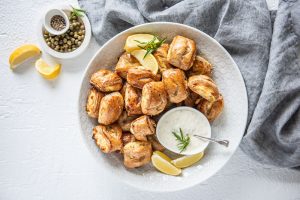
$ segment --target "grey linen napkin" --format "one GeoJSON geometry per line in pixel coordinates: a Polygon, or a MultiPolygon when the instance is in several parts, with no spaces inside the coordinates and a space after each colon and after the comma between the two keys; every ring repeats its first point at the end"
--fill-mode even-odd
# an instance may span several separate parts
{"type": "Polygon", "coordinates": [[[272,37],[272,21],[265,0],[178,0],[103,0],[79,0],[79,5],[86,10],[92,26],[93,34],[97,42],[101,45],[118,33],[135,25],[149,22],[166,21],[186,24],[196,28],[212,36],[227,49],[238,65],[245,81],[249,100],[248,129],[242,143],[242,148],[248,155],[261,162],[274,165],[288,167],[300,166],[300,119],[299,106],[300,102],[299,55],[295,52],[299,50],[297,31],[300,32],[298,23],[298,30],[292,28],[295,19],[300,23],[298,9],[290,10],[299,2],[295,1],[283,1],[277,14],[272,37]]]}

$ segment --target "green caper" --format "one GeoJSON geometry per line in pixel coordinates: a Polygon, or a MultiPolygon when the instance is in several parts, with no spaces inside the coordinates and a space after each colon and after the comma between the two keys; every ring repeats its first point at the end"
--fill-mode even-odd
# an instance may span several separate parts
{"type": "Polygon", "coordinates": [[[50,42],[51,40],[51,43],[54,43],[55,39],[54,41],[54,38],[51,38],[50,42]]]}
{"type": "Polygon", "coordinates": [[[78,41],[78,44],[76,45],[80,46],[81,45],[81,41],[78,41]]]}
{"type": "Polygon", "coordinates": [[[59,37],[57,36],[56,35],[54,39],[57,41],[59,40],[59,37]]]}
{"type": "Polygon", "coordinates": [[[67,39],[65,37],[63,40],[63,43],[66,43],[67,41],[67,39]]]}
{"type": "Polygon", "coordinates": [[[47,42],[47,45],[50,46],[52,44],[49,42],[47,42]]]}
{"type": "Polygon", "coordinates": [[[72,43],[69,39],[69,41],[67,41],[67,43],[70,47],[72,44],[72,43]]]}
{"type": "Polygon", "coordinates": [[[78,36],[76,32],[74,35],[74,38],[78,38],[78,36]]]}
{"type": "Polygon", "coordinates": [[[81,24],[80,29],[85,29],[84,25],[82,25],[81,24]]]}
{"type": "Polygon", "coordinates": [[[74,32],[70,32],[70,35],[73,36],[74,34],[74,32]]]}

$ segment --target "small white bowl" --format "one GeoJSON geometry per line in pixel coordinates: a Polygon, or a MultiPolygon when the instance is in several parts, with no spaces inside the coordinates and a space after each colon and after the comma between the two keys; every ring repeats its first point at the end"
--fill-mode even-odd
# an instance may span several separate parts
{"type": "MultiPolygon", "coordinates": [[[[84,52],[88,46],[90,42],[91,38],[91,26],[89,21],[87,17],[83,12],[82,15],[81,19],[85,27],[85,36],[83,41],[81,45],[75,50],[71,52],[66,52],[64,53],[56,51],[47,45],[45,40],[43,36],[43,32],[46,30],[44,26],[43,18],[41,19],[39,24],[38,27],[38,36],[39,42],[43,50],[52,56],[56,58],[63,59],[70,59],[78,56],[84,52]]],[[[68,17],[69,13],[70,15],[71,9],[70,5],[56,5],[55,8],[51,8],[54,9],[58,9],[63,11],[68,17]]]]}
{"type": "Polygon", "coordinates": [[[68,17],[65,12],[59,9],[51,9],[47,11],[44,18],[44,26],[46,30],[50,33],[54,35],[60,35],[64,33],[68,30],[70,25],[68,17]],[[51,25],[51,19],[57,15],[63,17],[63,18],[65,21],[65,28],[64,28],[61,30],[55,30],[51,25]]]}
{"type": "Polygon", "coordinates": [[[175,153],[185,155],[193,155],[204,151],[207,147],[209,143],[208,141],[202,141],[192,135],[198,135],[206,137],[211,137],[211,127],[209,122],[205,116],[199,111],[191,107],[181,106],[182,107],[177,107],[170,110],[163,114],[163,115],[159,120],[157,124],[156,131],[156,135],[160,143],[167,149],[175,153]],[[179,133],[179,129],[183,129],[183,134],[189,134],[190,140],[189,144],[185,150],[181,152],[177,145],[178,143],[175,137],[172,133],[174,131],[179,133]]]}

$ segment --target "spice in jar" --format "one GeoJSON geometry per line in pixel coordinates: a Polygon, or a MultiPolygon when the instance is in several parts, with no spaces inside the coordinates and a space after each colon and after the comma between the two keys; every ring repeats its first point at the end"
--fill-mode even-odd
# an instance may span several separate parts
{"type": "Polygon", "coordinates": [[[63,30],[66,26],[66,22],[64,18],[62,16],[58,15],[55,15],[51,18],[50,23],[51,27],[57,31],[59,31],[63,30]]]}

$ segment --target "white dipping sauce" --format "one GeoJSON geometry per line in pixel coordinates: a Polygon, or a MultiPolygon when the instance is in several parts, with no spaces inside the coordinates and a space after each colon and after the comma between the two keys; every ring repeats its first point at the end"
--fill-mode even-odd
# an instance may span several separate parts
{"type": "Polygon", "coordinates": [[[211,128],[208,120],[202,113],[197,110],[190,107],[177,107],[165,113],[160,119],[157,125],[156,132],[157,137],[159,141],[164,147],[173,152],[180,154],[187,155],[192,155],[204,151],[207,146],[209,142],[204,140],[200,140],[192,135],[198,135],[207,137],[211,137],[211,128]],[[181,153],[177,146],[178,142],[175,137],[172,133],[174,131],[180,134],[179,128],[181,128],[185,136],[187,133],[190,137],[190,142],[186,149],[181,153]]]}

